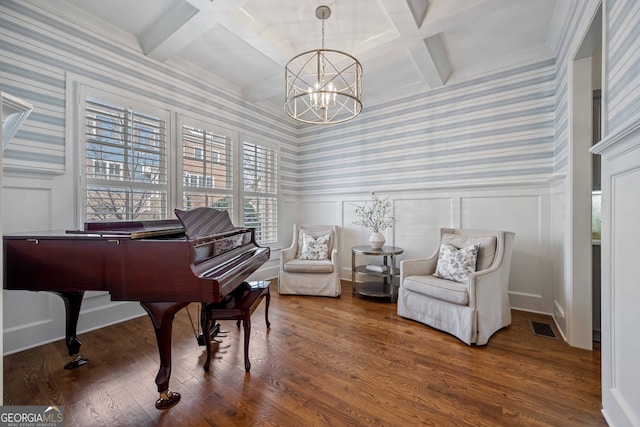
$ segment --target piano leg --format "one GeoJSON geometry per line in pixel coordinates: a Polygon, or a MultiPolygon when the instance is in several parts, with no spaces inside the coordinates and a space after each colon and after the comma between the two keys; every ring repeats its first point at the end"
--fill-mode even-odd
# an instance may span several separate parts
{"type": "Polygon", "coordinates": [[[211,338],[212,324],[216,324],[216,321],[211,316],[208,310],[205,309],[207,303],[202,303],[200,310],[200,326],[202,330],[203,343],[207,352],[207,358],[204,363],[203,367],[205,372],[209,372],[209,367],[211,363],[211,338]]]}
{"type": "Polygon", "coordinates": [[[188,305],[190,302],[140,302],[141,306],[145,309],[152,321],[155,331],[160,359],[160,367],[155,380],[158,390],[160,396],[155,405],[157,409],[167,409],[175,405],[179,402],[181,397],[180,393],[173,392],[168,389],[171,372],[171,348],[172,326],[173,320],[177,312],[188,305]]]}
{"type": "Polygon", "coordinates": [[[251,313],[246,313],[243,320],[244,340],[244,351],[245,371],[248,372],[250,371],[251,365],[249,357],[249,347],[251,328],[251,313]]]}
{"type": "Polygon", "coordinates": [[[83,366],[88,363],[88,359],[82,358],[79,353],[81,342],[77,336],[77,326],[82,300],[84,295],[84,291],[59,291],[54,292],[63,299],[65,306],[66,323],[65,340],[69,355],[72,359],[70,363],[65,364],[64,369],[72,369],[83,366]]]}

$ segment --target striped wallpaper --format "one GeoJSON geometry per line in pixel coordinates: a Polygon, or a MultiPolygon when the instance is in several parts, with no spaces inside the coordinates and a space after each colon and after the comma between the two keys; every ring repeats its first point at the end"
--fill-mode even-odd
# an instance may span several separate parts
{"type": "Polygon", "coordinates": [[[587,14],[589,2],[593,4],[592,0],[573,1],[562,37],[556,49],[556,77],[555,90],[556,94],[555,105],[554,163],[554,173],[559,174],[566,173],[568,168],[569,108],[569,78],[568,74],[570,61],[577,48],[577,44],[581,43],[582,36],[579,32],[584,31],[590,18],[587,14]]]}
{"type": "Polygon", "coordinates": [[[608,39],[607,65],[608,85],[606,95],[606,106],[608,117],[608,134],[614,134],[640,119],[640,54],[640,3],[636,0],[608,0],[608,20],[607,25],[608,39]]]}
{"type": "MultiPolygon", "coordinates": [[[[240,96],[148,58],[137,49],[117,43],[26,2],[8,0],[0,3],[0,89],[34,104],[34,110],[4,154],[6,167],[64,173],[67,169],[65,130],[65,97],[67,72],[99,81],[141,96],[150,97],[176,111],[191,112],[216,119],[230,128],[264,136],[279,143],[281,156],[281,187],[284,195],[330,194],[336,191],[357,192],[425,189],[441,187],[543,182],[552,174],[566,172],[568,161],[568,63],[595,0],[576,0],[572,5],[563,35],[556,49],[556,59],[531,64],[417,94],[385,104],[366,105],[359,118],[336,127],[296,127],[281,113],[268,111],[242,100],[240,96]]],[[[608,49],[606,58],[609,78],[606,99],[610,133],[620,129],[640,116],[640,56],[630,54],[640,49],[640,3],[633,0],[608,0],[608,49]]]]}
{"type": "Polygon", "coordinates": [[[318,194],[322,193],[426,189],[447,186],[538,182],[547,178],[553,171],[554,89],[554,60],[549,60],[489,75],[485,77],[417,94],[382,105],[366,106],[358,118],[337,127],[306,127],[299,132],[299,162],[291,173],[300,176],[297,185],[286,189],[299,194],[318,194]]]}
{"type": "MultiPolygon", "coordinates": [[[[640,57],[637,53],[640,49],[640,2],[633,0],[606,0],[604,19],[606,28],[607,48],[603,55],[607,77],[604,106],[606,113],[606,133],[611,134],[621,130],[640,118],[640,57]]],[[[554,143],[554,173],[567,173],[568,159],[568,112],[568,74],[571,55],[575,52],[591,17],[590,14],[600,2],[592,0],[582,0],[573,2],[563,37],[556,51],[556,119],[554,143]]]]}
{"type": "MultiPolygon", "coordinates": [[[[111,41],[83,27],[69,22],[45,10],[21,1],[1,1],[0,7],[0,89],[34,104],[34,110],[4,152],[4,164],[6,168],[23,169],[60,174],[68,170],[65,148],[69,141],[65,141],[65,100],[67,73],[98,81],[137,96],[152,99],[165,108],[182,113],[203,115],[223,124],[228,128],[262,136],[269,140],[278,142],[282,150],[282,163],[285,168],[291,168],[287,163],[294,161],[296,129],[282,114],[269,112],[207,82],[207,76],[195,77],[144,56],[136,45],[129,47],[111,41]]],[[[285,175],[282,181],[287,186],[292,186],[291,178],[285,175]]]]}

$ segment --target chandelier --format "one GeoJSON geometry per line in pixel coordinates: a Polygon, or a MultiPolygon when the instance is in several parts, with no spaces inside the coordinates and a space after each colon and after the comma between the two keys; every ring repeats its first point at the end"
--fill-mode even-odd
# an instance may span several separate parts
{"type": "Polygon", "coordinates": [[[291,59],[285,67],[285,100],[284,109],[287,114],[294,119],[305,123],[316,124],[328,124],[344,122],[357,116],[362,110],[361,96],[362,90],[361,80],[362,76],[362,66],[356,58],[344,52],[324,48],[324,22],[332,14],[329,6],[319,6],[315,12],[316,17],[322,21],[322,48],[301,53],[291,59]]]}

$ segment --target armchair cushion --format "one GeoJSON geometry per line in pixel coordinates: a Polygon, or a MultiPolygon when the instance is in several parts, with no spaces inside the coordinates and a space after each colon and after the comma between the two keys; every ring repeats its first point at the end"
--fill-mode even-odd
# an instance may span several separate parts
{"type": "Polygon", "coordinates": [[[405,279],[403,285],[406,290],[435,299],[459,305],[467,305],[469,301],[468,285],[444,279],[441,279],[433,275],[427,275],[425,276],[411,276],[405,279]]]}
{"type": "Polygon", "coordinates": [[[300,256],[300,260],[312,260],[319,261],[328,259],[329,246],[330,234],[323,235],[315,237],[303,232],[303,244],[300,256]]]}
{"type": "Polygon", "coordinates": [[[284,271],[292,273],[332,273],[334,270],[334,266],[331,261],[327,259],[318,261],[316,260],[311,260],[295,259],[288,262],[284,265],[284,271]]]}
{"type": "Polygon", "coordinates": [[[478,252],[481,244],[477,243],[465,248],[459,249],[452,245],[442,241],[440,248],[436,271],[434,275],[439,278],[451,280],[461,283],[467,283],[470,274],[476,271],[476,264],[478,252]]]}

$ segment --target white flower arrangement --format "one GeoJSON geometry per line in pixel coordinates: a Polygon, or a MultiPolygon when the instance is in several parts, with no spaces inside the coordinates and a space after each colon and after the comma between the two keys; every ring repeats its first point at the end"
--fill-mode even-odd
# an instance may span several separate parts
{"type": "Polygon", "coordinates": [[[371,229],[373,233],[382,232],[393,225],[394,218],[390,216],[391,210],[391,203],[387,198],[383,199],[379,199],[373,191],[371,194],[372,198],[372,202],[366,202],[362,205],[355,205],[356,207],[354,212],[360,219],[354,222],[354,224],[371,229]]]}

